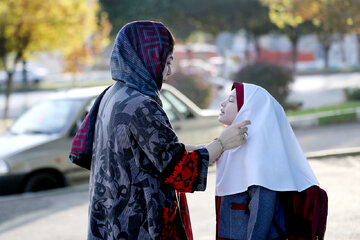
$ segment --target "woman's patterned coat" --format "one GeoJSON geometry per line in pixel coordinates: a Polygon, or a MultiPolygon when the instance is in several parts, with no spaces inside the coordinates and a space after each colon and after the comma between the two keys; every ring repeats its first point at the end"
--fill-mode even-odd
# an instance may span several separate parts
{"type": "Polygon", "coordinates": [[[206,190],[206,178],[209,160],[208,151],[204,148],[191,152],[187,152],[183,144],[179,142],[162,107],[159,93],[162,83],[162,73],[170,50],[171,35],[163,24],[156,22],[143,21],[130,23],[121,29],[116,39],[111,58],[111,68],[112,78],[117,81],[113,86],[106,90],[100,95],[75,136],[70,155],[70,160],[76,164],[91,170],[90,181],[90,197],[88,239],[192,239],[191,226],[184,193],[199,190],[206,190]]]}
{"type": "Polygon", "coordinates": [[[161,235],[165,239],[186,239],[184,228],[180,217],[175,190],[186,192],[205,189],[208,160],[207,151],[203,149],[193,152],[186,152],[183,144],[179,143],[163,110],[156,102],[137,91],[127,87],[121,82],[117,82],[104,96],[101,102],[95,128],[93,159],[91,167],[89,221],[90,219],[89,239],[161,239],[161,235]]]}

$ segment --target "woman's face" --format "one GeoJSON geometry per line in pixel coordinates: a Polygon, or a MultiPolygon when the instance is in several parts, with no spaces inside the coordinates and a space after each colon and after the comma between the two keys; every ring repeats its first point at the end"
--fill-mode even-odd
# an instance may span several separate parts
{"type": "Polygon", "coordinates": [[[171,64],[173,60],[173,55],[174,54],[170,53],[167,58],[165,66],[163,72],[163,81],[164,83],[167,79],[169,75],[170,76],[172,73],[171,68],[171,64]]]}
{"type": "Polygon", "coordinates": [[[227,99],[221,103],[221,105],[220,114],[218,118],[219,122],[220,122],[226,125],[230,125],[232,123],[236,116],[238,112],[237,107],[236,93],[236,89],[232,89],[231,93],[227,99]]]}

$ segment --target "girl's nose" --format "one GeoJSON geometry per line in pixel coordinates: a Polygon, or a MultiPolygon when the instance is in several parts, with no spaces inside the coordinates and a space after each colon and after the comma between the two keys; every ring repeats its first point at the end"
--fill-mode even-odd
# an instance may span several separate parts
{"type": "Polygon", "coordinates": [[[221,102],[221,107],[224,107],[225,105],[225,101],[221,102]]]}

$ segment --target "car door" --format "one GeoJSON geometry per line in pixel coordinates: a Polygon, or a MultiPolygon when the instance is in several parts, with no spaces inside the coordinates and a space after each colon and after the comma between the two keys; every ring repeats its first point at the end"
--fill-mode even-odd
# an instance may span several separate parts
{"type": "Polygon", "coordinates": [[[186,144],[202,144],[207,143],[219,135],[223,127],[217,120],[218,116],[215,114],[203,115],[198,109],[194,109],[179,97],[174,94],[169,90],[164,89],[161,93],[161,97],[164,109],[180,141],[186,144]]]}
{"type": "Polygon", "coordinates": [[[84,179],[88,179],[90,172],[89,170],[82,168],[73,163],[69,161],[69,154],[74,137],[81,124],[85,117],[88,113],[95,102],[96,96],[94,96],[88,99],[87,99],[82,109],[75,119],[71,127],[66,135],[62,140],[62,142],[60,143],[65,151],[63,155],[63,156],[66,160],[66,164],[65,162],[66,167],[64,171],[66,178],[70,184],[73,184],[78,182],[79,181],[83,181],[84,179]]]}

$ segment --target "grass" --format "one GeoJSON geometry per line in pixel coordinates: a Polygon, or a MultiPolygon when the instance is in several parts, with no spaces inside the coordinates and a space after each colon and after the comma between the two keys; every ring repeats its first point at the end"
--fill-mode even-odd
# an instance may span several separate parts
{"type": "Polygon", "coordinates": [[[298,71],[297,70],[296,75],[310,75],[325,74],[342,73],[348,73],[359,72],[360,70],[360,68],[358,67],[347,67],[349,68],[345,68],[339,69],[331,68],[327,70],[323,69],[306,70],[298,71]]]}
{"type": "Polygon", "coordinates": [[[302,110],[291,110],[286,112],[287,116],[298,116],[308,114],[312,114],[322,112],[331,111],[342,110],[351,108],[355,108],[360,107],[360,100],[358,101],[351,101],[341,104],[334,105],[321,107],[317,108],[306,109],[302,110]]]}
{"type": "Polygon", "coordinates": [[[357,118],[356,113],[346,113],[348,114],[343,114],[335,116],[320,117],[319,120],[319,124],[322,125],[336,124],[352,122],[356,121],[357,118]]]}

